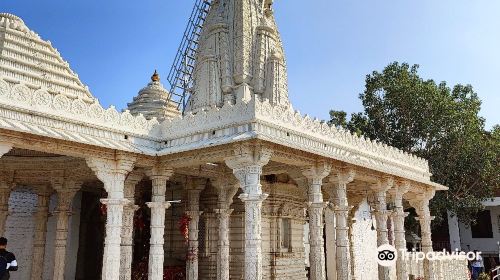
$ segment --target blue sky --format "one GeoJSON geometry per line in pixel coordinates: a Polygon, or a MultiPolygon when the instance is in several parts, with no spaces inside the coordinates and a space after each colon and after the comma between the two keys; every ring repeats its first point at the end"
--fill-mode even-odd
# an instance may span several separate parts
{"type": "MultiPolygon", "coordinates": [[[[417,1],[401,0],[317,0],[311,1],[275,0],[276,17],[285,46],[289,71],[290,96],[295,108],[312,116],[327,119],[329,110],[333,108],[353,112],[362,110],[358,95],[363,91],[365,75],[374,70],[380,70],[392,61],[420,64],[422,77],[455,84],[472,84],[483,101],[482,115],[487,119],[487,127],[500,123],[500,0],[421,0],[417,1]]],[[[153,0],[131,1],[109,0],[0,0],[0,11],[13,13],[23,18],[27,25],[53,44],[69,62],[72,68],[104,106],[112,104],[121,109],[136,95],[139,89],[146,85],[153,70],[157,69],[162,76],[166,77],[179,43],[194,1],[190,0],[153,0]]]]}

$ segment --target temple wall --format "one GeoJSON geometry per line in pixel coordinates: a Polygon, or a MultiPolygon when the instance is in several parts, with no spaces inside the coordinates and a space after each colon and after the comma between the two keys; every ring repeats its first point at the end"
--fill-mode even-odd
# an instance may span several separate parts
{"type": "MultiPolygon", "coordinates": [[[[7,220],[6,227],[5,236],[8,240],[8,250],[15,254],[19,265],[19,271],[11,273],[11,280],[21,280],[30,279],[32,262],[32,254],[34,227],[34,214],[36,210],[37,200],[37,195],[25,188],[19,188],[11,193],[9,201],[9,216],[7,220]]],[[[73,207],[74,215],[70,217],[70,224],[68,234],[68,249],[70,253],[67,258],[65,279],[75,279],[75,273],[74,268],[76,264],[76,257],[78,245],[78,234],[81,196],[77,195],[73,207]]],[[[44,270],[43,279],[48,280],[52,279],[52,275],[54,256],[54,243],[56,222],[54,216],[49,216],[47,228],[46,247],[44,262],[44,270]]],[[[57,203],[56,195],[51,195],[49,210],[52,211],[57,203]]]]}

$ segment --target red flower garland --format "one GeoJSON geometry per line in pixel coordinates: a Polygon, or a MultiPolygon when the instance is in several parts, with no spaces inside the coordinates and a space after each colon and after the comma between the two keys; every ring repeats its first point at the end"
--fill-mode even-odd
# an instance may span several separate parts
{"type": "Polygon", "coordinates": [[[189,238],[189,224],[191,220],[191,218],[186,214],[185,214],[180,218],[179,223],[179,229],[181,233],[184,238],[186,243],[188,242],[189,238]]]}

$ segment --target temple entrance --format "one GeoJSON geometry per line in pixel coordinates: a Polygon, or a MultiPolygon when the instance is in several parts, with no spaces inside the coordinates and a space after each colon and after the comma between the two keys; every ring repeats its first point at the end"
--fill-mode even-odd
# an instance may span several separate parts
{"type": "Polygon", "coordinates": [[[101,193],[94,190],[87,190],[82,192],[82,206],[81,210],[80,223],[78,255],[76,273],[76,279],[81,280],[100,279],[102,268],[102,259],[103,253],[105,229],[104,231],[105,219],[102,210],[100,199],[102,197],[101,193]]]}

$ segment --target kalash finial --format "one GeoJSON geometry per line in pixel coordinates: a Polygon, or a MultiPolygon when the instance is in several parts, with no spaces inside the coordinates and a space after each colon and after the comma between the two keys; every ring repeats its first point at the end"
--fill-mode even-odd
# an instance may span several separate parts
{"type": "Polygon", "coordinates": [[[159,73],[158,75],[157,71],[156,69],[151,77],[151,80],[154,82],[159,82],[160,80],[159,73]]]}

